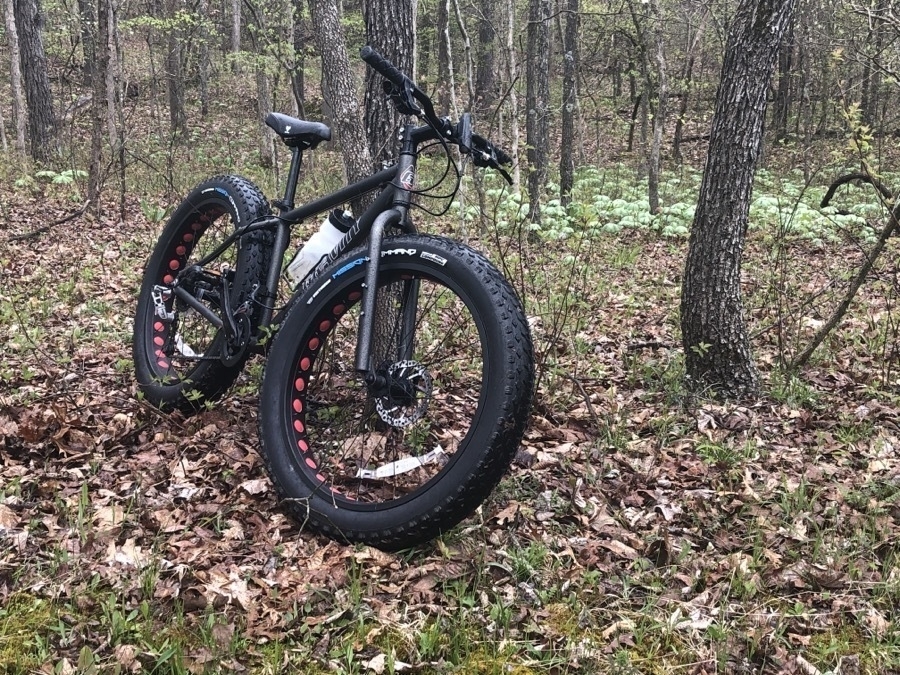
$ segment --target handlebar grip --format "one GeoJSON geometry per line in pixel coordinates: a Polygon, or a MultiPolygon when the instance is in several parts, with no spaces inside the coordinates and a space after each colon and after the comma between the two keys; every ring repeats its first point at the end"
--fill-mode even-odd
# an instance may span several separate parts
{"type": "Polygon", "coordinates": [[[402,89],[414,86],[411,80],[395,66],[372,47],[367,45],[362,48],[360,52],[360,57],[374,70],[396,86],[402,89]]]}

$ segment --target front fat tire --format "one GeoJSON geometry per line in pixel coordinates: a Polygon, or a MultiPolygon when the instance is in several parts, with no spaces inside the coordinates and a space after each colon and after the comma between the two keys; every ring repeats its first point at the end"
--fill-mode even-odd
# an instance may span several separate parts
{"type": "MultiPolygon", "coordinates": [[[[201,183],[188,194],[169,219],[145,268],[134,320],[133,352],[136,377],[140,391],[149,402],[164,410],[178,409],[189,414],[201,408],[205,402],[216,399],[226,392],[240,373],[247,355],[227,367],[219,360],[188,361],[175,355],[160,355],[159,342],[168,340],[167,331],[174,328],[156,320],[152,298],[154,285],[171,283],[178,271],[213,250],[215,243],[235,230],[271,212],[265,196],[251,181],[238,176],[216,176],[201,183]]],[[[222,260],[229,262],[235,271],[231,291],[233,307],[237,307],[247,298],[256,284],[263,286],[271,258],[272,232],[260,230],[244,237],[223,255],[222,260]]],[[[225,336],[207,323],[208,330],[191,349],[219,357],[225,336]]],[[[261,307],[254,304],[249,318],[251,326],[256,326],[261,307]]],[[[183,325],[190,321],[200,324],[198,317],[188,317],[178,316],[183,325]]]]}
{"type": "Polygon", "coordinates": [[[534,380],[533,349],[525,315],[513,289],[485,257],[466,246],[438,237],[405,235],[384,240],[379,278],[379,304],[387,291],[418,278],[421,285],[419,316],[427,316],[417,328],[412,382],[422,392],[430,387],[426,405],[417,407],[416,395],[388,415],[406,416],[398,427],[385,423],[354,370],[357,313],[368,262],[365,249],[356,249],[333,264],[298,299],[273,341],[262,386],[259,424],[263,458],[284,505],[300,523],[339,541],[361,542],[392,551],[428,541],[468,516],[489,494],[506,471],[520,443],[530,409],[534,380]],[[406,474],[361,481],[359,472],[383,468],[403,457],[424,457],[438,445],[448,456],[406,474]],[[454,337],[457,332],[472,339],[467,347],[454,337]],[[462,352],[482,357],[476,368],[462,352]],[[402,451],[398,457],[387,454],[394,443],[402,451]],[[471,326],[457,318],[472,313],[471,326]]]}

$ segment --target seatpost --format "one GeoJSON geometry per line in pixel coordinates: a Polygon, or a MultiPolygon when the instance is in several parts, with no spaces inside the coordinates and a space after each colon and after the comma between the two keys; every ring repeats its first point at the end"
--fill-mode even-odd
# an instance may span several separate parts
{"type": "Polygon", "coordinates": [[[297,185],[302,164],[302,149],[298,146],[291,147],[292,153],[292,158],[285,188],[284,196],[282,200],[277,200],[272,202],[274,206],[280,210],[282,214],[294,208],[294,201],[297,185]]]}

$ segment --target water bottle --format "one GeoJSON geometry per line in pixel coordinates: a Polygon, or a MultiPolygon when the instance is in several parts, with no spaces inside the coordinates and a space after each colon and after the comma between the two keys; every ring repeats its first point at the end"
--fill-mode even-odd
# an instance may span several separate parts
{"type": "Polygon", "coordinates": [[[352,217],[349,213],[333,210],[327,215],[319,229],[299,250],[286,268],[286,274],[291,284],[295,289],[319,263],[323,257],[329,254],[336,247],[353,223],[352,217]]]}

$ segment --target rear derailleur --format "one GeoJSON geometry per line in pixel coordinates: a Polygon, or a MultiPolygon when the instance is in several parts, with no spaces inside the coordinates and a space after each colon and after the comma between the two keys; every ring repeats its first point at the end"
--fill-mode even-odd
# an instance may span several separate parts
{"type": "MultiPolygon", "coordinates": [[[[232,307],[231,292],[236,272],[224,263],[218,272],[208,270],[196,265],[187,266],[171,285],[155,285],[152,294],[156,317],[167,323],[174,324],[178,315],[193,310],[223,332],[224,339],[219,356],[200,356],[195,358],[211,360],[218,358],[225,366],[232,367],[241,361],[252,341],[252,328],[249,313],[259,286],[255,284],[248,298],[236,308],[232,307]],[[175,308],[169,310],[173,294],[175,299],[175,308]]],[[[169,335],[174,335],[174,327],[169,335]]]]}

